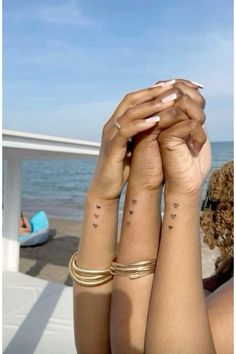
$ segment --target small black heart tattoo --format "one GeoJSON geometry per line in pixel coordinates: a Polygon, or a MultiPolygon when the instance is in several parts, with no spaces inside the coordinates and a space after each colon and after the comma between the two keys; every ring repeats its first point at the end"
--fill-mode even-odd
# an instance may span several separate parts
{"type": "Polygon", "coordinates": [[[93,227],[96,228],[97,228],[98,224],[93,223],[93,227]]]}
{"type": "Polygon", "coordinates": [[[175,203],[173,204],[174,208],[178,208],[179,204],[177,203],[175,203]]]}
{"type": "Polygon", "coordinates": [[[102,207],[100,205],[96,205],[96,208],[99,209],[102,207]]]}
{"type": "Polygon", "coordinates": [[[174,219],[176,216],[176,214],[171,214],[171,218],[174,219]]]}
{"type": "Polygon", "coordinates": [[[170,230],[174,227],[170,225],[168,226],[169,230],[170,230]]]}
{"type": "Polygon", "coordinates": [[[132,200],[132,204],[135,205],[137,202],[137,200],[132,200]]]}
{"type": "Polygon", "coordinates": [[[132,215],[133,214],[133,210],[129,210],[129,214],[132,215]]]}
{"type": "Polygon", "coordinates": [[[94,217],[97,218],[100,216],[98,214],[94,214],[94,217]]]}
{"type": "Polygon", "coordinates": [[[128,221],[126,223],[127,227],[128,226],[132,223],[128,221]]]}

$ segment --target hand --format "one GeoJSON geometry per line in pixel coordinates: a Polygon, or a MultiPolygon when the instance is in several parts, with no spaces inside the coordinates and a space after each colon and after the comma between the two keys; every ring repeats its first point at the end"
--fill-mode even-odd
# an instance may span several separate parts
{"type": "Polygon", "coordinates": [[[202,185],[209,171],[211,164],[211,151],[209,141],[203,127],[201,126],[200,121],[194,120],[183,121],[174,125],[160,134],[158,139],[159,141],[162,160],[165,177],[166,189],[167,192],[173,192],[190,195],[194,194],[195,192],[200,193],[202,185]]]}
{"type": "Polygon", "coordinates": [[[156,125],[158,121],[151,121],[147,119],[165,109],[169,108],[174,104],[174,100],[180,96],[180,90],[172,89],[171,91],[169,86],[158,86],[128,94],[119,105],[113,115],[105,125],[103,130],[101,147],[94,177],[90,188],[90,192],[98,197],[109,200],[115,199],[119,198],[121,191],[129,176],[130,164],[130,153],[127,149],[128,139],[136,135],[141,132],[148,131],[156,125]],[[163,97],[168,96],[173,93],[177,94],[172,99],[165,103],[162,102],[163,97]],[[120,126],[119,130],[115,124],[116,120],[120,126]]]}
{"type": "Polygon", "coordinates": [[[205,115],[203,109],[205,105],[205,101],[202,95],[197,91],[198,86],[192,84],[190,81],[179,79],[172,85],[171,90],[178,90],[179,97],[171,107],[163,111],[159,112],[160,121],[157,126],[144,132],[138,134],[135,138],[135,146],[132,155],[131,170],[129,180],[129,187],[136,191],[149,190],[159,189],[163,181],[163,176],[162,163],[157,138],[161,131],[170,127],[178,122],[191,119],[196,119],[202,123],[205,121],[205,115]]]}

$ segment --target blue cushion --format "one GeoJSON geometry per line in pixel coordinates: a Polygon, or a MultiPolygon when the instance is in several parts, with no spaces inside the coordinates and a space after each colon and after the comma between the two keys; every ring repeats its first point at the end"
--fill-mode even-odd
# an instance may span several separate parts
{"type": "Polygon", "coordinates": [[[30,220],[30,222],[32,230],[31,232],[36,232],[42,229],[48,228],[49,226],[48,218],[43,210],[41,210],[34,214],[30,220]]]}

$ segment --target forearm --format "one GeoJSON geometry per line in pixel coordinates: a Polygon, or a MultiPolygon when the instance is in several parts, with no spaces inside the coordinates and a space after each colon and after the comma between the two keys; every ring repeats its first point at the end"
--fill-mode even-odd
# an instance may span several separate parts
{"type": "Polygon", "coordinates": [[[161,241],[158,256],[158,260],[154,279],[149,311],[145,347],[146,352],[150,354],[179,353],[193,354],[196,353],[206,354],[215,353],[214,345],[211,334],[203,290],[202,281],[200,240],[199,235],[199,209],[200,193],[190,197],[185,197],[179,194],[170,195],[166,194],[165,199],[165,213],[162,230],[161,241]]]}
{"type": "MultiPolygon", "coordinates": [[[[111,314],[111,337],[112,349],[114,353],[143,353],[144,349],[144,341],[148,309],[153,277],[153,273],[139,278],[132,280],[127,276],[115,276],[113,283],[113,288],[111,314]]],[[[121,236],[117,260],[119,263],[128,264],[139,261],[149,259],[155,259],[157,255],[157,250],[159,242],[159,236],[161,224],[160,209],[160,198],[161,190],[138,192],[133,190],[131,185],[128,185],[124,210],[121,236]]]]}
{"type": "MultiPolygon", "coordinates": [[[[93,287],[84,287],[74,282],[74,318],[75,338],[77,349],[82,354],[92,353],[97,354],[105,354],[110,353],[109,324],[110,312],[110,303],[112,287],[112,280],[105,284],[93,287]]],[[[79,247],[79,255],[76,262],[80,267],[90,269],[109,268],[112,260],[116,253],[117,220],[118,208],[118,200],[109,201],[98,198],[90,191],[87,196],[83,229],[79,247]]]]}

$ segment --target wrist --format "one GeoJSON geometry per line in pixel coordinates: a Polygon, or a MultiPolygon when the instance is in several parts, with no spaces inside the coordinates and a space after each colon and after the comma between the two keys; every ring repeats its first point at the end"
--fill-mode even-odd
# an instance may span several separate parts
{"type": "Polygon", "coordinates": [[[189,207],[187,208],[196,207],[200,207],[201,197],[201,190],[196,191],[189,193],[179,192],[172,190],[167,187],[164,191],[164,198],[165,206],[169,206],[171,204],[176,203],[181,204],[182,207],[189,207]]]}
{"type": "Polygon", "coordinates": [[[164,185],[157,186],[159,187],[154,188],[147,186],[141,186],[134,183],[129,182],[127,188],[127,192],[130,194],[138,196],[142,196],[157,197],[161,197],[163,186],[164,185]]]}
{"type": "Polygon", "coordinates": [[[95,187],[94,189],[93,186],[90,186],[87,192],[86,199],[88,203],[101,203],[107,205],[107,206],[118,205],[119,201],[120,198],[108,198],[97,191],[95,187]]]}

